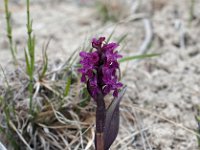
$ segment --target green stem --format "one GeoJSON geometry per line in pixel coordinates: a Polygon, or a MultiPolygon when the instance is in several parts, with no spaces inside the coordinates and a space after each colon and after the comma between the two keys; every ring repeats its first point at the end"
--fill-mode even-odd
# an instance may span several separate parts
{"type": "Polygon", "coordinates": [[[11,13],[9,12],[8,5],[8,0],[4,0],[5,12],[6,17],[7,31],[7,35],[9,43],[10,50],[15,64],[17,64],[16,54],[13,44],[12,30],[11,21],[10,22],[11,18],[11,13]]]}
{"type": "Polygon", "coordinates": [[[34,79],[34,72],[35,56],[34,57],[35,49],[35,39],[36,38],[32,37],[32,23],[30,19],[30,2],[29,0],[25,1],[27,2],[27,27],[28,41],[27,43],[28,47],[29,63],[28,70],[27,68],[28,72],[26,73],[28,73],[30,80],[29,87],[30,97],[30,101],[29,105],[31,114],[33,114],[33,108],[32,104],[33,98],[33,89],[34,83],[33,85],[34,79]]]}

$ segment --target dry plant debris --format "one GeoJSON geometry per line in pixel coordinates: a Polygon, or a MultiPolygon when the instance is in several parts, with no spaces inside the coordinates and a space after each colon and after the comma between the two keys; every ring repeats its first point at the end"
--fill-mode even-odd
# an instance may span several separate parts
{"type": "MultiPolygon", "coordinates": [[[[150,44],[145,48],[150,52],[162,52],[161,56],[152,60],[139,61],[136,63],[123,64],[122,70],[124,73],[123,81],[128,87],[127,92],[121,106],[121,119],[120,132],[118,137],[112,148],[113,149],[141,150],[145,149],[168,150],[198,150],[198,145],[196,136],[193,132],[197,127],[196,121],[194,117],[199,103],[199,82],[200,78],[199,74],[200,70],[199,63],[200,57],[199,53],[200,43],[199,38],[200,32],[199,28],[200,16],[199,6],[200,2],[196,0],[194,7],[190,7],[190,1],[186,0],[170,0],[166,2],[155,0],[142,0],[140,4],[135,6],[133,14],[120,20],[115,31],[114,39],[125,33],[129,33],[123,45],[122,53],[129,55],[137,53],[147,35],[145,29],[144,19],[148,19],[152,24],[153,37],[150,40],[150,44]],[[194,12],[190,12],[189,8],[193,8],[194,12]]],[[[36,82],[35,86],[38,91],[35,96],[39,112],[37,119],[33,120],[27,115],[28,99],[27,93],[28,79],[24,71],[25,67],[22,60],[18,69],[14,70],[6,62],[11,58],[7,42],[3,37],[6,37],[6,30],[0,30],[0,43],[1,53],[0,57],[1,63],[4,69],[5,75],[3,75],[1,71],[0,88],[1,97],[5,99],[15,99],[10,107],[16,107],[17,118],[13,112],[13,121],[8,123],[12,129],[10,132],[15,135],[14,138],[21,142],[24,147],[27,143],[30,147],[38,145],[38,149],[48,148],[57,149],[92,149],[94,136],[94,105],[91,101],[86,107],[76,107],[79,103],[80,93],[76,90],[84,87],[78,82],[73,83],[69,95],[64,99],[65,105],[58,109],[61,98],[55,89],[65,89],[66,79],[57,80],[65,71],[56,63],[57,58],[61,59],[61,66],[66,59],[78,45],[90,39],[91,35],[102,34],[110,34],[117,25],[110,21],[104,24],[94,14],[94,9],[97,9],[91,5],[82,6],[80,0],[77,6],[76,1],[44,0],[32,2],[32,6],[34,25],[33,27],[38,39],[36,49],[37,62],[36,70],[40,70],[41,66],[41,48],[44,42],[50,35],[52,38],[52,42],[49,47],[48,54],[50,61],[47,74],[43,81],[36,82]],[[8,90],[7,82],[9,83],[11,91],[8,90]]],[[[14,27],[14,39],[19,49],[23,49],[26,42],[25,37],[24,7],[23,2],[19,0],[12,3],[12,12],[14,12],[12,19],[14,27]]],[[[0,121],[4,128],[5,126],[4,113],[0,107],[1,114],[0,121]]],[[[0,20],[4,18],[2,1],[0,1],[0,20]]],[[[0,137],[2,142],[8,146],[8,143],[1,133],[0,137]]],[[[0,26],[4,29],[6,25],[0,21],[0,26]]],[[[34,81],[38,81],[36,73],[34,81]]],[[[23,58],[20,52],[18,57],[23,58]]],[[[141,0],[135,0],[136,4],[141,0]]]]}

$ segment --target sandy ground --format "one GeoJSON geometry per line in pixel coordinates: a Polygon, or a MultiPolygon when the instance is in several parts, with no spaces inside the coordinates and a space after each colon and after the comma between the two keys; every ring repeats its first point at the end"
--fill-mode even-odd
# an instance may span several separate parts
{"type": "MultiPolygon", "coordinates": [[[[190,0],[171,0],[167,1],[161,0],[144,0],[138,7],[138,9],[130,15],[139,19],[122,23],[117,26],[113,40],[115,40],[121,35],[128,33],[128,37],[121,45],[123,55],[131,55],[140,53],[143,42],[146,36],[145,24],[144,17],[153,25],[151,29],[153,33],[150,46],[146,50],[150,53],[162,53],[162,55],[156,58],[143,60],[138,62],[132,62],[122,65],[122,70],[126,73],[122,81],[128,85],[127,93],[123,102],[131,101],[133,105],[132,109],[133,113],[134,121],[127,124],[133,127],[133,131],[128,131],[129,138],[120,135],[125,135],[120,132],[116,142],[127,139],[127,145],[121,146],[113,146],[113,149],[145,149],[164,150],[198,150],[196,136],[185,129],[182,126],[186,127],[192,130],[197,129],[197,124],[194,117],[197,111],[197,107],[200,103],[199,97],[200,97],[200,38],[200,9],[200,1],[196,0],[194,15],[196,17],[190,22],[189,8],[190,4],[190,0]],[[139,127],[141,130],[145,129],[145,135],[135,134],[139,127]],[[175,122],[175,125],[167,120],[175,122]],[[138,109],[134,108],[136,105],[138,109]]],[[[91,37],[101,35],[109,36],[117,23],[109,22],[103,24],[96,12],[96,8],[91,3],[91,1],[85,2],[58,0],[37,0],[31,3],[31,16],[33,19],[33,29],[37,39],[36,54],[38,60],[41,59],[42,45],[51,38],[51,42],[48,50],[49,60],[54,61],[59,59],[63,61],[76,49],[80,49],[84,43],[89,43],[91,37]]],[[[23,59],[23,51],[26,44],[26,32],[25,27],[26,21],[26,17],[24,1],[16,0],[11,3],[12,19],[14,39],[17,45],[18,51],[18,58],[23,59]]],[[[0,63],[4,68],[11,59],[11,57],[6,37],[6,27],[4,19],[3,4],[1,0],[0,5],[0,63]]]]}

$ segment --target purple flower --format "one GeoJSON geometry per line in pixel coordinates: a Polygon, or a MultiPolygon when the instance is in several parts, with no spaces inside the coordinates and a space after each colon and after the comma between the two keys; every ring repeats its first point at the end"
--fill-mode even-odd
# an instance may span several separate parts
{"type": "Polygon", "coordinates": [[[87,87],[90,94],[94,99],[96,95],[101,92],[104,95],[106,95],[113,91],[113,96],[116,97],[118,96],[118,90],[124,85],[118,81],[118,78],[116,74],[118,69],[119,69],[119,64],[117,60],[118,59],[122,57],[122,56],[118,54],[118,51],[114,50],[118,47],[118,43],[105,43],[105,37],[100,37],[99,39],[93,38],[92,43],[92,47],[97,50],[93,52],[80,52],[80,55],[81,59],[80,64],[83,66],[78,71],[82,74],[81,81],[87,83],[87,87]]]}
{"type": "Polygon", "coordinates": [[[84,82],[85,82],[88,80],[85,78],[89,77],[87,78],[92,78],[93,76],[93,71],[95,68],[99,60],[99,57],[97,52],[88,53],[86,52],[80,52],[80,57],[82,57],[82,60],[79,62],[81,63],[83,67],[78,70],[81,74],[82,73],[81,81],[84,82]]]}
{"type": "Polygon", "coordinates": [[[112,90],[114,91],[113,94],[114,97],[117,97],[118,95],[118,89],[122,87],[123,86],[122,83],[121,83],[117,81],[116,70],[117,69],[113,68],[104,67],[103,70],[103,81],[105,85],[104,85],[103,89],[103,93],[106,94],[107,94],[112,90]]]}
{"type": "Polygon", "coordinates": [[[105,37],[100,37],[98,40],[95,38],[92,39],[92,47],[98,49],[100,49],[104,40],[105,40],[105,37]]]}
{"type": "Polygon", "coordinates": [[[102,48],[103,50],[108,51],[112,51],[118,47],[119,45],[116,43],[108,43],[110,44],[105,44],[102,48]]]}
{"type": "Polygon", "coordinates": [[[96,95],[100,92],[100,88],[98,87],[97,80],[96,76],[95,76],[92,78],[88,79],[87,87],[89,92],[90,93],[92,97],[96,97],[96,95]]]}

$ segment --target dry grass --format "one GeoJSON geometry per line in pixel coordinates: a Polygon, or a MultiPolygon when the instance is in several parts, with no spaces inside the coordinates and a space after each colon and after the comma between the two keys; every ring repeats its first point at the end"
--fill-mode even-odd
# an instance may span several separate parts
{"type": "MultiPolygon", "coordinates": [[[[0,86],[2,98],[1,106],[0,110],[4,111],[0,116],[1,120],[1,128],[5,131],[9,129],[13,137],[17,137],[19,146],[22,150],[24,146],[29,148],[40,149],[83,149],[86,147],[90,147],[93,145],[94,131],[93,125],[94,119],[94,104],[90,102],[83,91],[83,88],[77,79],[77,75],[72,66],[61,64],[53,65],[49,71],[43,79],[39,80],[37,72],[34,77],[34,88],[33,105],[35,109],[35,115],[31,116],[29,112],[29,98],[28,87],[29,79],[24,71],[25,69],[22,61],[21,64],[13,72],[5,71],[4,80],[1,81],[0,86]],[[65,98],[63,95],[63,91],[65,90],[66,80],[72,75],[72,82],[69,93],[65,98]],[[9,115],[4,110],[9,109],[9,115]],[[7,123],[6,120],[8,116],[10,117],[7,123]]],[[[38,73],[42,64],[38,63],[36,69],[38,73]]]]}
{"type": "MultiPolygon", "coordinates": [[[[93,139],[94,141],[95,103],[91,101],[85,104],[81,102],[88,96],[82,95],[84,87],[80,83],[76,71],[76,67],[72,66],[68,63],[54,62],[49,64],[47,73],[43,79],[39,80],[38,74],[43,66],[41,61],[36,62],[36,68],[34,76],[34,103],[36,115],[33,117],[29,115],[29,94],[28,89],[29,79],[26,73],[23,60],[16,69],[5,68],[5,75],[1,74],[0,85],[1,104],[0,107],[0,123],[3,130],[11,135],[11,139],[15,140],[21,149],[29,148],[36,149],[94,149],[93,139]],[[65,97],[63,93],[65,90],[67,80],[72,74],[72,83],[70,87],[70,93],[65,97]],[[5,112],[9,108],[10,119],[7,123],[7,115],[5,112]]],[[[185,104],[180,106],[181,113],[180,118],[183,120],[174,120],[173,116],[178,118],[179,114],[173,114],[173,112],[166,117],[162,113],[168,110],[168,104],[176,105],[185,101],[176,97],[179,93],[172,92],[174,98],[170,102],[169,91],[165,90],[164,96],[157,93],[159,90],[154,92],[153,89],[158,86],[162,86],[163,82],[157,83],[160,79],[169,86],[173,90],[179,86],[170,83],[179,83],[174,79],[170,80],[171,75],[177,75],[177,69],[181,67],[175,63],[173,64],[174,57],[182,66],[193,67],[193,62],[188,59],[188,53],[195,50],[195,45],[186,42],[187,49],[180,45],[181,48],[173,48],[179,46],[179,35],[175,37],[174,30],[168,30],[167,27],[174,28],[167,24],[171,24],[175,18],[172,13],[169,13],[167,3],[165,7],[162,3],[157,5],[158,0],[154,0],[156,11],[153,19],[150,18],[154,25],[155,38],[159,38],[163,41],[159,47],[152,47],[157,50],[168,50],[154,64],[147,62],[147,64],[139,65],[137,69],[128,68],[129,72],[126,73],[125,78],[129,75],[128,79],[125,79],[125,83],[129,84],[129,89],[134,91],[129,91],[122,102],[121,107],[121,121],[119,134],[111,149],[128,149],[132,150],[137,149],[165,149],[165,145],[169,146],[180,145],[183,140],[191,136],[199,136],[193,131],[194,125],[189,130],[187,122],[191,121],[184,118],[189,111],[190,120],[193,114],[192,112],[195,106],[194,102],[191,102],[192,108],[186,108],[185,104]],[[159,136],[153,136],[153,134],[159,134],[159,129],[153,132],[153,127],[162,126],[162,121],[166,128],[166,132],[170,132],[169,128],[173,130],[173,134],[162,133],[169,136],[162,136],[163,139],[159,139],[159,136]],[[182,139],[175,140],[179,129],[185,132],[182,139]],[[144,105],[148,102],[154,108],[147,110],[144,105]],[[133,99],[135,90],[140,97],[135,100],[133,99]],[[169,70],[167,75],[162,78],[164,70],[169,70]],[[157,70],[154,72],[144,68],[149,65],[152,70],[157,70]],[[170,17],[170,19],[163,19],[162,15],[170,17]],[[140,73],[141,70],[146,76],[142,77],[140,73]],[[173,142],[172,144],[168,143],[169,137],[173,142]],[[183,61],[178,58],[184,56],[183,61]],[[170,63],[165,65],[162,61],[170,63]],[[136,84],[134,89],[131,84],[136,84]],[[152,93],[157,96],[151,97],[152,93]],[[154,109],[156,106],[161,110],[154,109]],[[158,75],[154,79],[156,72],[158,75]],[[161,142],[164,140],[167,144],[161,142]],[[139,104],[135,105],[134,101],[139,104]],[[178,44],[174,45],[174,41],[178,44]],[[169,57],[174,56],[170,60],[169,57]]],[[[191,37],[188,42],[198,42],[197,37],[198,37],[196,24],[199,20],[199,18],[192,24],[192,30],[187,26],[188,33],[191,37]]],[[[8,146],[12,144],[12,140],[5,134],[0,134],[0,140],[4,139],[4,143],[8,146]]],[[[196,141],[186,141],[181,144],[189,146],[194,148],[196,141]]],[[[145,10],[145,15],[140,18],[146,18],[149,14],[145,10]]],[[[137,19],[140,14],[138,13],[132,15],[137,19]]],[[[119,12],[112,11],[114,15],[118,16],[119,12]]],[[[131,36],[130,43],[135,41],[131,36]]],[[[106,5],[111,11],[112,6],[106,5]]],[[[193,87],[193,81],[189,86],[193,87]]],[[[183,82],[189,81],[184,78],[183,82]]],[[[183,74],[179,69],[178,73],[183,74]]],[[[193,75],[193,71],[188,71],[193,75]]],[[[186,93],[184,90],[179,92],[186,93]]],[[[187,19],[184,23],[187,25],[187,19]]],[[[190,77],[195,80],[194,76],[190,77]]],[[[180,33],[180,37],[184,36],[180,33]]],[[[200,56],[196,54],[197,58],[200,56]]],[[[191,105],[187,103],[188,107],[191,105]]],[[[192,88],[191,91],[194,92],[192,88]]]]}
{"type": "MultiPolygon", "coordinates": [[[[71,150],[80,149],[94,149],[95,121],[95,103],[89,100],[83,86],[81,85],[76,72],[76,67],[73,66],[66,63],[62,63],[50,65],[48,71],[42,80],[39,80],[38,75],[43,64],[39,61],[36,67],[36,72],[34,76],[34,88],[33,105],[35,109],[35,115],[31,116],[29,112],[29,94],[28,87],[29,79],[25,71],[25,66],[22,61],[18,63],[20,64],[14,71],[4,70],[3,80],[1,80],[0,85],[2,99],[0,108],[2,112],[0,116],[1,120],[1,128],[5,133],[9,133],[11,136],[11,141],[15,140],[15,149],[42,149],[48,150],[49,149],[73,149],[71,150]],[[65,88],[67,80],[72,75],[72,80],[69,93],[65,98],[63,95],[65,88]],[[8,114],[6,114],[6,109],[9,109],[8,114]]],[[[129,106],[127,103],[127,96],[121,108],[121,118],[120,135],[120,139],[117,139],[112,149],[123,149],[135,140],[135,137],[141,135],[145,144],[147,140],[145,132],[149,129],[148,128],[144,128],[139,124],[135,131],[135,126],[138,120],[134,117],[135,113],[129,106]]],[[[9,137],[3,135],[0,139],[4,139],[4,143],[7,143],[7,147],[13,143],[9,141],[9,137]]],[[[110,99],[108,95],[107,100],[107,104],[109,104],[110,99]]],[[[131,105],[132,101],[128,101],[131,105]]]]}

